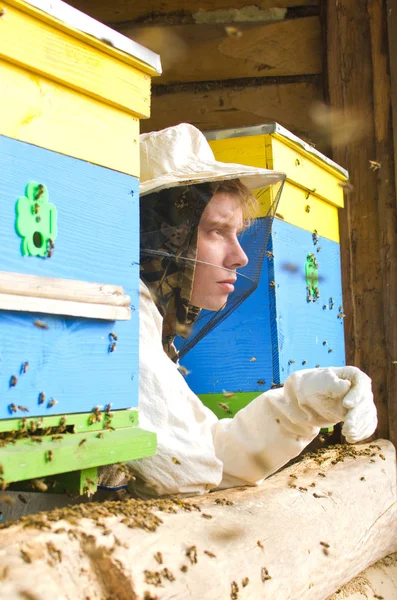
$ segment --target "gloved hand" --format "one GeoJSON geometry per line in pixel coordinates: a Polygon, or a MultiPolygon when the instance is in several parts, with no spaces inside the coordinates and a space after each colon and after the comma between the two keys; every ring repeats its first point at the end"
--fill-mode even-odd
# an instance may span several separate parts
{"type": "Polygon", "coordinates": [[[331,367],[297,371],[288,377],[285,386],[294,385],[300,407],[307,413],[308,420],[320,427],[330,426],[343,421],[342,433],[350,444],[367,438],[374,432],[377,424],[377,415],[372,392],[370,378],[357,368],[348,366],[349,367],[331,367]]]}

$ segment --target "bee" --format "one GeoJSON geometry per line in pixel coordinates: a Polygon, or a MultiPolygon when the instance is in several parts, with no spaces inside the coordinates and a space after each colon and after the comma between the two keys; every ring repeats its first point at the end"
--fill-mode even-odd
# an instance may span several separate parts
{"type": "Polygon", "coordinates": [[[302,362],[302,365],[306,365],[307,363],[306,359],[305,361],[304,359],[302,362]]]}
{"type": "Polygon", "coordinates": [[[326,496],[324,495],[320,495],[316,493],[313,493],[313,497],[317,499],[322,498],[326,498],[326,496]]]}
{"type": "Polygon", "coordinates": [[[381,163],[377,161],[369,160],[370,168],[371,170],[375,171],[381,168],[381,163]]]}
{"type": "Polygon", "coordinates": [[[39,395],[38,402],[38,404],[43,404],[45,399],[45,395],[42,391],[39,395]]]}
{"type": "Polygon", "coordinates": [[[317,249],[317,253],[321,252],[322,251],[322,247],[318,246],[317,249]]]}
{"type": "Polygon", "coordinates": [[[78,446],[80,447],[84,445],[87,441],[87,440],[88,439],[84,438],[79,442],[78,446]]]}
{"type": "Polygon", "coordinates": [[[266,567],[262,567],[261,570],[261,576],[262,582],[264,582],[271,579],[271,576],[270,576],[267,568],[266,567]]]}
{"type": "Polygon", "coordinates": [[[329,551],[328,548],[325,547],[321,550],[323,550],[323,554],[327,556],[329,555],[329,551]]]}
{"type": "Polygon", "coordinates": [[[16,405],[12,403],[12,404],[9,405],[9,411],[13,413],[16,413],[18,409],[16,405]]]}
{"type": "Polygon", "coordinates": [[[265,380],[259,379],[258,381],[257,379],[257,384],[259,385],[263,385],[265,384],[265,380]]]}
{"type": "Polygon", "coordinates": [[[320,368],[322,366],[320,364],[316,364],[315,366],[316,368],[320,368]]]}
{"type": "Polygon", "coordinates": [[[31,420],[29,425],[29,429],[31,433],[34,433],[36,430],[36,425],[33,420],[31,420]]]}
{"type": "Polygon", "coordinates": [[[172,460],[174,464],[178,465],[182,464],[180,462],[176,457],[172,457],[172,460]]]}
{"type": "Polygon", "coordinates": [[[235,394],[234,392],[228,392],[225,390],[222,391],[223,396],[225,399],[232,398],[236,395],[235,394]]]}
{"type": "Polygon", "coordinates": [[[365,476],[361,476],[363,477],[360,477],[360,481],[366,481],[366,480],[365,476]]]}
{"type": "Polygon", "coordinates": [[[334,301],[332,297],[330,297],[329,300],[329,308],[331,311],[334,307],[334,301]]]}
{"type": "Polygon", "coordinates": [[[300,486],[299,489],[301,491],[307,491],[307,488],[305,487],[300,486]]]}
{"type": "Polygon", "coordinates": [[[344,182],[339,182],[338,185],[339,186],[347,193],[349,193],[353,191],[354,190],[354,186],[348,181],[344,182]]]}
{"type": "Polygon", "coordinates": [[[323,473],[319,472],[318,475],[324,478],[327,476],[323,473]]]}
{"type": "Polygon", "coordinates": [[[187,376],[192,372],[187,369],[187,368],[182,365],[178,363],[177,367],[180,372],[186,377],[187,376]]]}
{"type": "Polygon", "coordinates": [[[273,252],[269,251],[266,251],[266,254],[267,258],[271,259],[275,257],[274,256],[273,252]]]}
{"type": "Polygon", "coordinates": [[[316,228],[313,232],[312,236],[313,242],[316,245],[317,244],[319,240],[319,236],[317,231],[316,228]]]}
{"type": "Polygon", "coordinates": [[[37,215],[40,209],[40,205],[37,203],[36,202],[33,206],[33,213],[37,215]]]}
{"type": "Polygon", "coordinates": [[[239,589],[238,584],[234,581],[232,581],[231,586],[231,596],[230,596],[232,600],[236,600],[238,599],[238,595],[239,589]]]}
{"type": "Polygon", "coordinates": [[[4,469],[3,464],[0,463],[0,475],[4,475],[4,469]]]}
{"type": "Polygon", "coordinates": [[[162,575],[167,579],[172,582],[175,581],[175,578],[171,571],[167,568],[164,568],[162,571],[162,575]]]}
{"type": "Polygon", "coordinates": [[[328,344],[328,342],[327,341],[323,341],[322,345],[323,343],[323,347],[324,346],[328,344]]]}
{"type": "Polygon", "coordinates": [[[117,337],[116,333],[112,332],[110,333],[109,334],[110,341],[111,340],[117,341],[118,339],[118,335],[117,337]]]}
{"type": "Polygon", "coordinates": [[[55,441],[58,440],[63,440],[63,435],[55,434],[56,435],[52,435],[51,440],[55,441]]]}
{"type": "Polygon", "coordinates": [[[383,460],[385,461],[386,459],[384,455],[383,454],[379,454],[379,457],[383,460]]]}
{"type": "Polygon", "coordinates": [[[297,485],[293,483],[288,483],[288,487],[295,489],[297,488],[297,485]]]}
{"type": "Polygon", "coordinates": [[[112,405],[113,404],[109,403],[105,406],[104,410],[106,414],[109,414],[111,410],[112,405]]]}
{"type": "Polygon", "coordinates": [[[246,587],[249,583],[249,579],[250,578],[246,577],[242,580],[242,587],[246,587]]]}
{"type": "Polygon", "coordinates": [[[23,363],[21,367],[21,374],[23,374],[27,373],[29,367],[29,363],[27,361],[23,363]]]}
{"type": "Polygon", "coordinates": [[[294,474],[290,474],[289,477],[294,479],[298,479],[298,477],[294,474]]]}
{"type": "Polygon", "coordinates": [[[207,513],[202,513],[202,515],[201,516],[206,519],[211,519],[213,518],[212,515],[211,515],[207,513]]]}
{"type": "Polygon", "coordinates": [[[180,568],[181,571],[185,573],[186,572],[188,571],[188,566],[184,564],[184,566],[183,564],[180,568]]]}
{"type": "Polygon", "coordinates": [[[306,213],[310,213],[311,208],[310,205],[306,205],[305,207],[305,211],[306,213]]]}
{"type": "Polygon", "coordinates": [[[52,462],[53,458],[53,454],[52,450],[48,450],[46,453],[45,458],[47,462],[52,462]]]}
{"type": "Polygon", "coordinates": [[[17,383],[18,379],[17,380],[17,376],[13,375],[14,376],[11,376],[9,384],[10,387],[15,387],[17,383]]]}
{"type": "Polygon", "coordinates": [[[250,362],[252,362],[256,361],[256,357],[254,356],[250,358],[249,361],[250,362]]]}
{"type": "Polygon", "coordinates": [[[155,560],[160,564],[163,564],[163,560],[162,553],[160,552],[156,552],[154,555],[155,560]]]}
{"type": "Polygon", "coordinates": [[[224,28],[226,33],[229,37],[240,38],[243,34],[243,32],[241,30],[234,26],[229,25],[224,28]]]}
{"type": "Polygon", "coordinates": [[[216,555],[210,551],[206,550],[204,550],[204,553],[210,557],[213,558],[217,557],[216,556],[216,555]]]}
{"type": "Polygon", "coordinates": [[[48,490],[48,486],[47,485],[43,480],[37,479],[32,481],[32,487],[42,492],[46,492],[48,490]]]}
{"type": "Polygon", "coordinates": [[[29,412],[29,408],[26,407],[21,405],[17,405],[19,406],[17,407],[20,411],[25,412],[29,412]]]}
{"type": "Polygon", "coordinates": [[[34,326],[35,326],[42,329],[49,329],[49,328],[48,324],[41,320],[36,320],[33,322],[34,326]]]}
{"type": "Polygon", "coordinates": [[[55,247],[54,241],[50,238],[48,240],[48,245],[50,249],[54,249],[55,247]]]}
{"type": "Polygon", "coordinates": [[[57,400],[53,398],[52,397],[51,401],[48,402],[47,407],[48,408],[50,408],[56,405],[57,404],[57,400]]]}
{"type": "Polygon", "coordinates": [[[316,483],[314,482],[313,481],[310,485],[310,487],[316,487],[316,483]]]}
{"type": "Polygon", "coordinates": [[[259,540],[258,539],[257,544],[263,551],[264,549],[264,547],[261,541],[259,540]]]}
{"type": "Polygon", "coordinates": [[[327,310],[328,308],[328,306],[327,305],[323,305],[322,308],[323,310],[327,310]]]}
{"type": "Polygon", "coordinates": [[[346,314],[342,312],[339,313],[337,318],[341,319],[342,321],[346,316],[346,314]]]}
{"type": "Polygon", "coordinates": [[[291,359],[288,361],[288,365],[289,363],[290,365],[295,363],[295,360],[291,359]]]}
{"type": "Polygon", "coordinates": [[[12,497],[5,494],[2,494],[0,497],[0,502],[2,502],[6,504],[11,505],[15,504],[16,500],[12,497]]]}
{"type": "Polygon", "coordinates": [[[38,443],[42,443],[42,441],[43,441],[41,437],[37,436],[31,436],[31,440],[34,442],[38,443]]]}
{"type": "Polygon", "coordinates": [[[112,342],[109,346],[109,353],[111,353],[115,351],[116,349],[116,342],[112,342]]]}
{"type": "Polygon", "coordinates": [[[64,431],[65,429],[66,421],[66,417],[64,416],[62,416],[60,420],[60,431],[64,431]]]}
{"type": "Polygon", "coordinates": [[[91,485],[95,485],[95,481],[91,478],[87,477],[86,480],[87,483],[91,485]]]}
{"type": "Polygon", "coordinates": [[[38,200],[43,194],[45,189],[43,184],[39,184],[36,189],[35,199],[38,200]]]}
{"type": "Polygon", "coordinates": [[[194,545],[189,547],[186,550],[186,555],[189,559],[192,565],[193,564],[197,563],[197,547],[194,545]]]}
{"type": "Polygon", "coordinates": [[[275,288],[276,286],[276,284],[274,280],[270,281],[270,284],[269,284],[271,288],[275,288]]]}
{"type": "Polygon", "coordinates": [[[46,254],[47,258],[51,258],[53,255],[53,251],[50,249],[48,249],[46,254]]]}
{"type": "Polygon", "coordinates": [[[102,438],[104,437],[104,433],[103,432],[99,432],[96,437],[101,439],[102,438]]]}

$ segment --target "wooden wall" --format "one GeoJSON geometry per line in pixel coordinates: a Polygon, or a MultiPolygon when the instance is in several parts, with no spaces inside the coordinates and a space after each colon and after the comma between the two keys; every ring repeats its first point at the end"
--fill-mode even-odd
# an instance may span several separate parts
{"type": "Polygon", "coordinates": [[[115,0],[110,3],[99,0],[71,0],[71,4],[113,27],[129,37],[160,54],[163,67],[163,75],[153,80],[152,117],[141,123],[143,131],[155,130],[184,121],[190,122],[204,130],[254,125],[275,120],[309,141],[319,141],[311,119],[311,108],[314,102],[323,100],[321,31],[318,0],[261,0],[254,5],[246,0],[193,0],[189,3],[184,0],[150,0],[146,2],[115,0]]]}

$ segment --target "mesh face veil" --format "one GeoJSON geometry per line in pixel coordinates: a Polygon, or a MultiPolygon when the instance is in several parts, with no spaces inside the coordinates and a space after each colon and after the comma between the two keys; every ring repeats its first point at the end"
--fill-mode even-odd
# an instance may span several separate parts
{"type": "Polygon", "coordinates": [[[214,191],[213,184],[205,183],[174,187],[144,196],[141,200],[140,211],[141,278],[150,290],[153,299],[163,318],[163,348],[173,361],[181,358],[196,344],[234,311],[257,287],[274,216],[276,211],[284,180],[259,189],[255,194],[259,201],[257,206],[250,199],[248,189],[244,197],[233,191],[214,191]],[[260,203],[267,208],[260,212],[266,216],[253,219],[260,203]],[[211,217],[216,217],[212,228],[211,217]],[[219,201],[226,197],[225,204],[219,201]],[[200,251],[204,244],[206,251],[200,251]]]}

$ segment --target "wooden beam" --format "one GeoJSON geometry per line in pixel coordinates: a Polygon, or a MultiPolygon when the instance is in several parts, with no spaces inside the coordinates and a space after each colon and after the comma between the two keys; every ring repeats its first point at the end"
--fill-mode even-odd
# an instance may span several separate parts
{"type": "Polygon", "coordinates": [[[171,86],[173,93],[155,93],[152,98],[152,116],[149,120],[141,121],[142,132],[160,129],[182,122],[190,122],[203,131],[207,130],[247,126],[276,121],[306,140],[314,140],[312,123],[310,117],[310,107],[313,102],[322,101],[322,87],[319,78],[307,78],[309,80],[289,83],[247,84],[228,82],[225,86],[203,84],[199,85],[171,86]]]}
{"type": "Polygon", "coordinates": [[[369,133],[361,140],[333,147],[333,158],[348,169],[354,189],[347,199],[346,208],[341,215],[341,244],[347,353],[348,362],[362,368],[372,379],[379,420],[378,433],[397,443],[397,314],[396,306],[397,288],[397,213],[395,197],[389,75],[388,70],[386,18],[383,0],[364,1],[339,0],[327,3],[328,90],[331,107],[350,113],[364,114],[369,133]],[[370,168],[370,161],[377,161],[381,167],[374,171],[370,168]]]}
{"type": "Polygon", "coordinates": [[[164,73],[156,80],[156,84],[175,82],[224,80],[249,77],[286,76],[321,73],[321,34],[319,17],[314,16],[300,19],[280,21],[266,24],[237,24],[228,35],[223,24],[210,25],[142,26],[133,25],[119,26],[118,30],[131,39],[154,51],[160,55],[164,73]]]}
{"type": "Polygon", "coordinates": [[[397,161],[397,10],[395,0],[387,0],[388,13],[387,11],[388,19],[388,30],[389,52],[390,71],[391,81],[391,92],[393,119],[393,132],[394,154],[395,176],[395,185],[397,190],[397,167],[396,169],[397,161]]]}
{"type": "MultiPolygon", "coordinates": [[[[323,600],[372,563],[397,550],[397,512],[395,470],[395,450],[389,442],[381,440],[374,463],[370,462],[371,448],[360,444],[355,451],[369,453],[352,458],[345,454],[343,463],[331,464],[341,457],[341,450],[332,450],[321,456],[322,466],[309,457],[271,477],[258,487],[230,489],[194,498],[193,502],[180,499],[91,503],[28,516],[0,532],[0,569],[2,597],[11,600],[36,597],[45,600],[58,598],[60,589],[64,598],[108,598],[124,600],[187,598],[205,600],[236,598],[291,600],[323,600]]],[[[10,503],[13,494],[6,491],[10,503]]]]}
{"type": "Polygon", "coordinates": [[[208,12],[223,9],[241,9],[245,7],[255,5],[261,9],[278,8],[285,8],[297,6],[317,5],[319,0],[257,0],[253,2],[249,0],[207,0],[194,0],[188,4],[185,0],[148,0],[144,2],[133,2],[129,0],[114,0],[110,3],[106,0],[69,0],[68,3],[102,22],[111,23],[142,20],[151,16],[161,14],[165,15],[178,13],[185,14],[193,14],[202,11],[208,12]]]}

